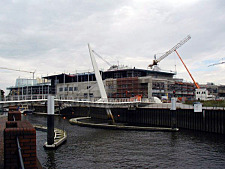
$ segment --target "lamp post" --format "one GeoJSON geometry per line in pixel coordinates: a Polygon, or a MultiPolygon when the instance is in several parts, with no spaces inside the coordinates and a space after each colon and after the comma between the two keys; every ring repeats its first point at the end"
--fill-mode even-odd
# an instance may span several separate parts
{"type": "Polygon", "coordinates": [[[63,133],[65,131],[64,128],[64,121],[66,118],[64,115],[63,120],[63,133]]]}

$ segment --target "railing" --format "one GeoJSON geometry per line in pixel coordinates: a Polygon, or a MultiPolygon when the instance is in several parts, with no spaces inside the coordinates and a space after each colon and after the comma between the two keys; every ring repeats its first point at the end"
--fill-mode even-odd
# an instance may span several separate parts
{"type": "MultiPolygon", "coordinates": [[[[48,97],[48,95],[43,95],[45,96],[36,95],[38,96],[33,95],[32,97],[30,96],[26,96],[22,97],[16,96],[6,97],[8,98],[4,100],[7,101],[25,101],[40,100],[45,99],[45,101],[48,97]]],[[[144,98],[140,99],[136,98],[108,98],[108,102],[141,102],[148,103],[153,101],[150,99],[144,98]]],[[[101,100],[101,98],[80,98],[69,96],[65,96],[67,97],[56,97],[54,98],[58,100],[79,101],[95,102],[99,101],[100,102],[104,100],[105,99],[101,100]]]]}
{"type": "MultiPolygon", "coordinates": [[[[108,102],[149,102],[152,100],[148,99],[144,99],[130,98],[129,98],[108,98],[108,102]]],[[[81,98],[65,97],[60,97],[55,99],[63,100],[67,100],[80,101],[94,102],[101,101],[101,98],[91,98],[89,99],[85,98],[81,98]]]]}
{"type": "MultiPolygon", "coordinates": [[[[21,149],[18,136],[16,136],[17,145],[19,158],[20,164],[21,169],[25,169],[24,166],[24,162],[23,161],[21,149]]],[[[13,116],[13,120],[16,121],[15,118],[15,116],[13,116]]]]}
{"type": "MultiPolygon", "coordinates": [[[[154,100],[146,98],[136,99],[138,98],[108,98],[108,102],[121,103],[130,102],[134,102],[145,103],[146,107],[151,108],[169,108],[171,107],[171,103],[164,103],[162,104],[154,103],[154,100]]],[[[67,96],[63,97],[56,97],[55,99],[66,101],[65,100],[71,101],[75,101],[80,102],[78,101],[89,102],[96,102],[101,101],[100,98],[79,98],[70,96],[67,96]]],[[[47,99],[48,95],[46,94],[44,95],[32,95],[32,97],[30,96],[24,96],[24,98],[16,96],[12,97],[5,101],[18,101],[18,97],[21,101],[24,100],[32,100],[43,99],[47,99]]],[[[176,104],[177,108],[186,109],[191,109],[195,108],[191,105],[178,103],[176,104]]],[[[214,106],[212,107],[202,107],[203,110],[225,110],[225,107],[214,106]]]]}
{"type": "Polygon", "coordinates": [[[5,98],[5,101],[13,101],[26,100],[30,100],[43,99],[47,99],[48,95],[49,94],[38,94],[34,95],[22,95],[24,96],[20,95],[8,96],[5,98]]]}
{"type": "Polygon", "coordinates": [[[19,157],[21,168],[24,169],[24,164],[22,156],[21,149],[19,141],[18,136],[16,137],[17,141],[17,145],[19,157]]]}
{"type": "MultiPolygon", "coordinates": [[[[28,95],[20,96],[22,95],[16,96],[10,96],[6,97],[5,101],[16,101],[29,100],[46,99],[48,98],[48,94],[43,94],[45,95],[28,95]]],[[[135,98],[108,98],[108,101],[111,102],[138,102],[136,101],[145,102],[151,102],[151,100],[146,98],[139,99],[135,98]]],[[[79,98],[71,96],[65,96],[63,97],[56,97],[56,99],[63,100],[67,100],[82,101],[86,101],[95,102],[99,100],[101,98],[91,98],[93,97],[87,98],[79,98]]]]}

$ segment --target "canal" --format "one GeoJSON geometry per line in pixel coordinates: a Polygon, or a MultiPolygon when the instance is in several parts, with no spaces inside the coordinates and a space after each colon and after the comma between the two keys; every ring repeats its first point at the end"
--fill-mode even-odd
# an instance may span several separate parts
{"type": "MultiPolygon", "coordinates": [[[[132,131],[110,130],[82,127],[70,124],[69,121],[58,116],[55,119],[55,127],[61,129],[66,129],[68,136],[67,142],[55,150],[45,150],[43,147],[47,137],[45,132],[37,131],[37,153],[39,160],[44,168],[90,168],[104,168],[167,168],[224,168],[225,164],[225,139],[224,135],[212,134],[200,132],[194,132],[183,130],[175,133],[173,132],[150,132],[132,131]]],[[[47,120],[46,116],[30,115],[21,117],[35,124],[47,126],[47,120]]]]}

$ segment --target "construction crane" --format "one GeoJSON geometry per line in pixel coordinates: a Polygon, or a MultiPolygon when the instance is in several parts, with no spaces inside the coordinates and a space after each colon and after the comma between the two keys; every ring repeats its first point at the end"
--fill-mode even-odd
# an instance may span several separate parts
{"type": "Polygon", "coordinates": [[[151,65],[147,66],[151,68],[156,65],[162,60],[175,51],[179,48],[189,40],[191,39],[191,37],[189,34],[187,37],[182,40],[176,45],[164,54],[157,59],[156,58],[156,53],[154,56],[153,64],[149,64],[151,65]]]}
{"type": "Polygon", "coordinates": [[[10,70],[15,71],[21,72],[32,73],[33,74],[33,78],[34,80],[34,75],[36,71],[31,72],[33,71],[29,71],[17,69],[8,68],[4,67],[0,67],[0,69],[10,70]]]}
{"type": "Polygon", "coordinates": [[[207,67],[218,65],[221,64],[224,64],[225,62],[223,61],[224,62],[216,63],[212,64],[207,67]]]}

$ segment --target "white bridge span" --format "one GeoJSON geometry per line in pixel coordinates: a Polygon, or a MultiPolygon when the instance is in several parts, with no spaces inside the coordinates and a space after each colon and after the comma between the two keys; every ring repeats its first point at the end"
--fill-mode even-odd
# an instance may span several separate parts
{"type": "MultiPolygon", "coordinates": [[[[55,99],[55,104],[59,104],[66,105],[66,107],[75,106],[87,107],[91,107],[110,108],[135,108],[141,106],[139,105],[143,105],[150,104],[150,102],[132,101],[127,101],[125,100],[123,101],[116,99],[115,100],[106,102],[102,101],[89,101],[71,100],[67,100],[55,99]]],[[[47,104],[47,99],[36,99],[34,100],[24,100],[6,101],[0,101],[0,108],[8,107],[9,106],[26,104],[29,105],[36,104],[43,105],[47,104]]]]}

